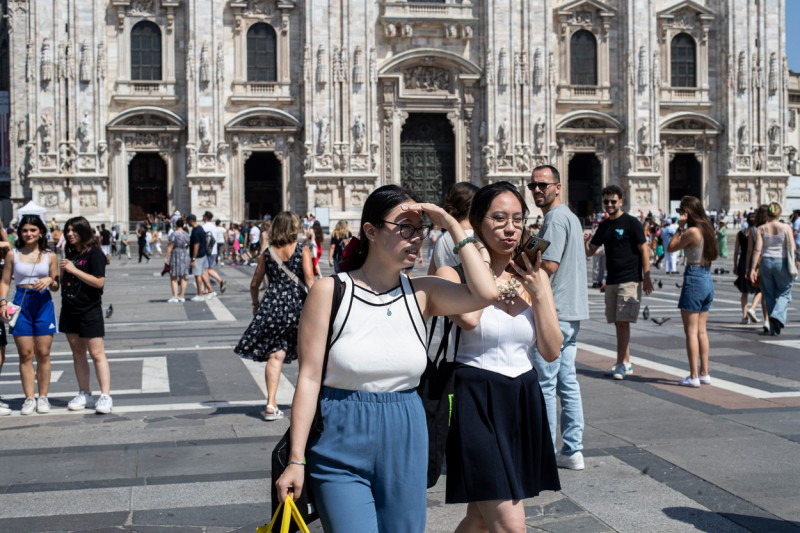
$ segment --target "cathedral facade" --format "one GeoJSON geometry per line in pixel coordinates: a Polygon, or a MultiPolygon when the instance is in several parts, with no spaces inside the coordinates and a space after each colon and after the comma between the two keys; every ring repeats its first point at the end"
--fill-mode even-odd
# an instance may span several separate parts
{"type": "Polygon", "coordinates": [[[325,209],[331,218],[357,220],[367,194],[382,183],[404,184],[435,203],[454,181],[527,183],[533,166],[550,163],[561,170],[564,200],[582,217],[600,209],[600,189],[614,183],[625,190],[627,210],[658,211],[686,194],[697,195],[711,209],[744,210],[766,201],[782,201],[795,152],[787,145],[789,76],[785,53],[784,0],[305,0],[7,0],[8,47],[10,60],[9,159],[10,198],[16,209],[32,199],[59,220],[79,213],[95,222],[133,223],[149,212],[211,212],[225,220],[258,219],[286,208],[302,213],[325,209]]]}

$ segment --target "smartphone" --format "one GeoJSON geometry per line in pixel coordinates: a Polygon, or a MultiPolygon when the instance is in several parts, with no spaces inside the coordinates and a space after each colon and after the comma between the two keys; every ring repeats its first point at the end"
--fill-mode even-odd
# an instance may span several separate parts
{"type": "MultiPolygon", "coordinates": [[[[549,246],[551,242],[536,236],[530,236],[524,243],[517,247],[515,254],[512,261],[518,264],[520,267],[525,268],[524,258],[522,258],[522,254],[527,255],[531,263],[535,263],[536,255],[540,250],[543,253],[549,246]]],[[[517,273],[510,264],[506,269],[506,270],[512,273],[517,273]]]]}

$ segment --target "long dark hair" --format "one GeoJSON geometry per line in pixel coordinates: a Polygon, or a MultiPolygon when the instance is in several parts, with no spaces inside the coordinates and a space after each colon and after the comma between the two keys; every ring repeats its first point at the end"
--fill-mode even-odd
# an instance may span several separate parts
{"type": "Polygon", "coordinates": [[[370,223],[377,228],[385,226],[383,220],[389,211],[401,203],[409,201],[420,202],[420,198],[413,192],[397,185],[391,184],[380,187],[371,193],[365,202],[362,212],[362,216],[359,228],[359,245],[354,258],[346,265],[346,271],[352,271],[361,267],[365,262],[369,252],[369,240],[363,237],[364,223],[370,223]]]}
{"type": "Polygon", "coordinates": [[[529,211],[528,207],[523,197],[516,186],[507,181],[500,181],[495,183],[487,185],[479,189],[475,194],[472,200],[469,216],[469,220],[476,235],[482,240],[484,239],[482,232],[481,226],[483,219],[488,211],[494,198],[503,193],[510,192],[515,195],[522,207],[523,211],[523,218],[526,218],[529,211]]]}
{"type": "Polygon", "coordinates": [[[321,224],[317,219],[312,225],[313,232],[314,230],[315,240],[321,245],[324,239],[324,235],[321,224]]]}
{"type": "Polygon", "coordinates": [[[707,216],[700,200],[696,197],[687,195],[682,198],[680,203],[679,210],[687,216],[687,227],[696,227],[700,230],[703,237],[703,256],[706,261],[710,262],[718,259],[718,249],[716,239],[716,234],[707,216]]]}
{"type": "Polygon", "coordinates": [[[41,253],[47,251],[47,230],[45,224],[38,215],[23,215],[18,225],[18,235],[16,241],[16,248],[21,249],[24,245],[22,237],[22,230],[25,225],[32,225],[38,228],[40,232],[40,236],[37,242],[38,248],[41,253]]]}
{"type": "Polygon", "coordinates": [[[66,234],[71,226],[73,232],[78,235],[79,241],[75,244],[67,242],[65,249],[65,255],[69,257],[77,255],[81,255],[94,247],[99,247],[98,241],[95,237],[90,224],[86,218],[82,216],[76,216],[68,220],[64,226],[64,233],[66,234]]]}

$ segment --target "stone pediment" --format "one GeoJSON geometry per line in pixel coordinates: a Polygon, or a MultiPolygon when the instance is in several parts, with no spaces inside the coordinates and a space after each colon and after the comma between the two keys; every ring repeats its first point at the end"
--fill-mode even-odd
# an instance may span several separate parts
{"type": "Polygon", "coordinates": [[[557,13],[562,19],[567,18],[574,18],[573,22],[590,24],[594,22],[590,20],[585,20],[583,13],[596,13],[602,18],[612,17],[616,15],[616,10],[600,0],[576,0],[566,4],[558,9],[557,13]]]}
{"type": "Polygon", "coordinates": [[[693,113],[681,113],[669,117],[662,121],[660,125],[660,129],[662,133],[688,134],[690,133],[710,135],[718,135],[723,129],[722,125],[714,119],[704,115],[693,113]]]}
{"type": "Polygon", "coordinates": [[[687,22],[686,17],[693,17],[697,19],[712,19],[716,14],[710,9],[691,0],[684,0],[658,13],[658,18],[663,19],[672,20],[674,24],[682,21],[687,22]]]}
{"type": "Polygon", "coordinates": [[[624,128],[620,122],[611,116],[604,113],[592,111],[578,111],[565,115],[559,122],[556,127],[559,132],[574,131],[587,131],[609,133],[620,133],[624,128]]]}
{"type": "Polygon", "coordinates": [[[226,125],[227,131],[290,131],[294,132],[301,130],[301,124],[297,119],[285,111],[269,108],[255,108],[241,113],[232,118],[226,125]]]}
{"type": "Polygon", "coordinates": [[[186,123],[181,117],[174,113],[165,109],[150,107],[137,107],[122,112],[109,122],[108,129],[112,131],[148,130],[167,131],[183,131],[186,127],[186,123]]]}

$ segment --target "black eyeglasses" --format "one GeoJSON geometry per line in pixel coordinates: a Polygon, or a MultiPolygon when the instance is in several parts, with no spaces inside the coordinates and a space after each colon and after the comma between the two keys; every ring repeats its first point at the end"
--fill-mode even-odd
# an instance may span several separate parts
{"type": "Polygon", "coordinates": [[[610,200],[604,199],[603,202],[604,205],[616,205],[618,202],[618,200],[610,200]]]}
{"type": "Polygon", "coordinates": [[[392,224],[398,227],[401,237],[405,239],[411,239],[415,234],[419,234],[423,239],[427,234],[432,226],[429,225],[423,225],[416,227],[411,224],[405,223],[397,223],[387,220],[383,220],[384,223],[392,224]]]}
{"type": "Polygon", "coordinates": [[[530,182],[527,186],[528,189],[533,192],[537,189],[544,191],[551,185],[555,185],[555,182],[530,182]]]}

